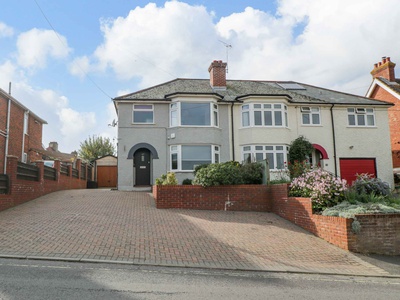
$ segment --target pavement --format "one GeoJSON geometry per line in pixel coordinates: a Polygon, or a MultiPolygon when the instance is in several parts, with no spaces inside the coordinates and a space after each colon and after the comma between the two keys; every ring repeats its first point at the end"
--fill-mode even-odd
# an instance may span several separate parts
{"type": "Polygon", "coordinates": [[[111,263],[238,270],[372,276],[379,276],[400,278],[400,259],[395,257],[385,261],[380,258],[354,254],[336,247],[272,213],[163,209],[156,209],[152,194],[144,192],[128,192],[100,189],[62,191],[46,195],[19,206],[0,212],[0,257],[5,258],[34,259],[111,263]]]}

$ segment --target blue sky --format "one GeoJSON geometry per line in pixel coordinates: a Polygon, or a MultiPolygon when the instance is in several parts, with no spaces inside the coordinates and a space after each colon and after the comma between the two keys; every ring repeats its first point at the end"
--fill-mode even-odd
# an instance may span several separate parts
{"type": "Polygon", "coordinates": [[[394,62],[400,63],[400,40],[396,35],[394,28],[400,28],[400,7],[396,0],[386,0],[385,5],[373,0],[348,0],[324,1],[317,0],[243,1],[192,1],[74,0],[17,0],[3,4],[0,14],[0,88],[8,91],[8,83],[12,81],[12,95],[49,123],[44,129],[43,143],[46,147],[50,141],[57,141],[61,151],[68,152],[78,149],[80,143],[90,135],[106,136],[117,141],[116,129],[108,126],[116,117],[111,98],[180,77],[191,78],[208,78],[207,68],[213,59],[226,60],[226,49],[222,41],[232,45],[229,51],[229,79],[293,80],[362,95],[366,92],[371,81],[370,70],[384,56],[390,56],[394,62]]]}

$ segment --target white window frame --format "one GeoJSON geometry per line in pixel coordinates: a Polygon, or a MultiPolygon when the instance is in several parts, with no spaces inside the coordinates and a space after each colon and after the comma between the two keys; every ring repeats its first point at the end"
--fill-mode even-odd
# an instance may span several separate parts
{"type": "Polygon", "coordinates": [[[304,106],[300,108],[301,112],[301,119],[302,125],[306,126],[310,126],[321,125],[321,113],[320,107],[310,106],[304,106]],[[304,123],[303,115],[308,115],[310,122],[311,123],[304,123]],[[316,115],[318,115],[318,124],[316,121],[314,124],[314,120],[313,116],[316,115]]]}
{"type": "Polygon", "coordinates": [[[170,104],[169,109],[169,121],[170,127],[179,127],[177,126],[184,127],[219,127],[219,105],[213,102],[187,101],[181,101],[179,102],[174,102],[170,104]],[[199,104],[208,104],[209,106],[210,124],[208,125],[182,125],[182,120],[181,105],[182,103],[199,104]],[[172,114],[175,113],[177,118],[176,125],[173,121],[172,114]]]}
{"type": "Polygon", "coordinates": [[[287,106],[282,103],[261,103],[258,102],[254,103],[246,103],[241,106],[241,119],[242,128],[253,127],[286,128],[288,127],[288,119],[287,106]],[[265,119],[266,112],[270,112],[271,118],[271,125],[266,124],[266,117],[265,119]],[[281,117],[281,124],[279,125],[276,124],[276,113],[279,112],[281,117]],[[256,113],[261,117],[261,123],[256,123],[256,113]],[[248,119],[248,122],[244,122],[248,119]],[[248,116],[245,118],[244,116],[248,116]]]}
{"type": "Polygon", "coordinates": [[[154,105],[152,104],[133,104],[132,111],[132,123],[135,124],[139,124],[143,125],[150,124],[154,124],[154,105]],[[152,122],[141,122],[135,121],[134,114],[135,116],[135,112],[152,112],[152,122]],[[136,108],[135,110],[135,106],[139,107],[140,106],[147,106],[150,108],[136,108]]]}
{"type": "Polygon", "coordinates": [[[263,145],[248,145],[242,146],[242,156],[243,162],[249,161],[254,162],[259,161],[262,155],[263,160],[268,158],[268,154],[273,154],[273,162],[269,161],[269,170],[282,170],[286,168],[286,164],[288,155],[288,150],[289,150],[288,146],[284,145],[263,145]],[[279,160],[278,159],[278,154],[282,154],[283,162],[281,165],[278,165],[279,160]]]}
{"type": "Polygon", "coordinates": [[[170,162],[169,167],[170,171],[175,172],[192,172],[195,170],[186,170],[182,169],[182,146],[209,146],[211,149],[211,162],[209,163],[219,163],[220,161],[220,146],[218,145],[209,144],[205,145],[196,145],[192,144],[194,145],[171,145],[170,148],[170,162]],[[177,158],[177,167],[175,170],[173,167],[173,160],[172,158],[175,154],[177,158]]]}
{"type": "Polygon", "coordinates": [[[349,127],[376,127],[376,123],[375,112],[374,108],[373,108],[348,107],[350,108],[347,108],[348,124],[349,127]],[[351,124],[351,117],[353,120],[354,124],[351,124]],[[372,123],[371,125],[371,121],[372,119],[372,123]],[[363,120],[363,122],[360,121],[363,120]]]}

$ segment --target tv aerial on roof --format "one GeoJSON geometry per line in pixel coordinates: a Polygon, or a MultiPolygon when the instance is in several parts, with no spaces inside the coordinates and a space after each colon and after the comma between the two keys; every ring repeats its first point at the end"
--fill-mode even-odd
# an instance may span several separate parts
{"type": "Polygon", "coordinates": [[[229,54],[229,49],[232,48],[232,45],[225,42],[221,40],[217,40],[220,42],[226,47],[226,61],[227,65],[226,69],[226,73],[228,73],[228,69],[229,63],[228,64],[229,54]]]}

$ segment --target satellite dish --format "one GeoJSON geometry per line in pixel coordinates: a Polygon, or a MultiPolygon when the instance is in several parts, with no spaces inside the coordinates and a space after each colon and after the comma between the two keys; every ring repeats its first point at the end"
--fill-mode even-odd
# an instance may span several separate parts
{"type": "Polygon", "coordinates": [[[116,127],[118,123],[114,118],[111,124],[108,124],[109,127],[116,127]]]}

